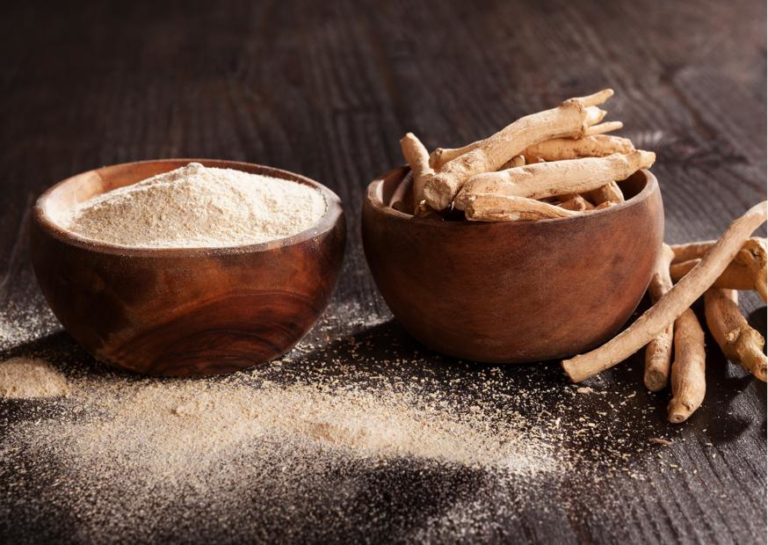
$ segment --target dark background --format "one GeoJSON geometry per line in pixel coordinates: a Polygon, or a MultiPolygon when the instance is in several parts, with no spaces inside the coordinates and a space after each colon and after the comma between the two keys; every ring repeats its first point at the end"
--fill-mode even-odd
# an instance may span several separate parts
{"type": "MultiPolygon", "coordinates": [[[[25,256],[25,222],[31,203],[45,187],[69,175],[103,165],[160,157],[205,157],[256,162],[300,172],[333,188],[345,202],[350,234],[344,271],[334,299],[335,308],[354,308],[373,316],[387,317],[387,311],[366,271],[358,231],[362,191],[370,179],[401,162],[397,140],[411,129],[430,147],[459,145],[490,134],[520,115],[553,106],[564,99],[610,86],[616,90],[609,117],[625,121],[624,136],[659,155],[655,169],[665,200],[667,242],[716,238],[732,219],[765,196],[766,146],[766,5],[764,1],[532,1],[524,2],[280,2],[109,2],[6,5],[0,13],[0,304],[5,321],[23,321],[29,312],[45,312],[25,256]]],[[[669,448],[683,470],[670,475],[648,464],[646,484],[609,483],[605,492],[626,500],[626,520],[606,521],[576,511],[537,527],[537,513],[522,513],[522,522],[495,535],[498,540],[541,542],[674,542],[765,543],[765,389],[710,350],[708,398],[699,413],[674,432],[685,439],[669,448]]],[[[65,534],[55,519],[28,521],[14,506],[26,501],[0,485],[1,512],[14,516],[3,524],[0,540],[28,540],[65,534]]],[[[651,404],[656,413],[644,433],[665,434],[664,397],[641,393],[629,412],[651,404]]],[[[505,370],[512,384],[530,372],[549,384],[566,384],[557,367],[526,366],[505,370]]],[[[606,373],[603,384],[639,384],[639,358],[632,366],[606,373]]],[[[403,335],[395,323],[390,322],[367,334],[373,359],[385,338],[403,335]]],[[[765,328],[764,309],[751,295],[743,303],[754,321],[765,328]]],[[[71,349],[68,338],[51,327],[42,342],[71,349]]],[[[376,539],[401,540],[398,528],[384,523],[376,539]]],[[[22,353],[26,346],[5,344],[3,356],[22,353]]],[[[412,514],[418,519],[418,498],[412,514]]]]}

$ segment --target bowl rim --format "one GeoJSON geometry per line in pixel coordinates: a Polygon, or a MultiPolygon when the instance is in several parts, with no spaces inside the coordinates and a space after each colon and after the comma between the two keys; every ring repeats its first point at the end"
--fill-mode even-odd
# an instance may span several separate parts
{"type": "Polygon", "coordinates": [[[303,175],[290,171],[262,164],[239,161],[208,158],[163,158],[112,164],[74,174],[48,187],[36,200],[32,210],[32,218],[42,230],[62,243],[98,253],[130,257],[195,257],[246,254],[269,251],[295,245],[330,232],[343,214],[343,207],[337,194],[323,184],[303,175]],[[83,237],[63,227],[52,219],[46,211],[46,203],[58,189],[85,176],[96,175],[100,177],[138,165],[155,164],[168,167],[163,173],[185,165],[191,162],[197,162],[210,167],[227,168],[274,177],[307,185],[319,191],[324,197],[326,204],[326,210],[319,220],[309,228],[291,236],[261,243],[216,247],[177,247],[143,248],[118,245],[83,237]]]}
{"type": "Polygon", "coordinates": [[[385,181],[392,176],[398,176],[402,185],[410,173],[410,168],[405,165],[390,170],[379,176],[369,183],[366,193],[366,203],[377,213],[395,220],[448,229],[463,229],[469,226],[503,226],[510,228],[535,224],[565,224],[586,221],[590,218],[619,213],[623,210],[635,206],[648,199],[654,192],[658,191],[658,181],[654,174],[648,169],[641,169],[631,176],[639,174],[645,178],[644,187],[635,195],[619,204],[599,210],[594,210],[587,214],[563,218],[555,218],[532,221],[509,221],[491,222],[460,220],[456,221],[437,221],[433,218],[415,216],[395,209],[383,202],[381,189],[385,181]]]}

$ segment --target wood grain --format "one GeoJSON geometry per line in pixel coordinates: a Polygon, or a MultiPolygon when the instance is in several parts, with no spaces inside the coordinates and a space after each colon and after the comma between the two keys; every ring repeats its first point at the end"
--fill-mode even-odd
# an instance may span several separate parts
{"type": "MultiPolygon", "coordinates": [[[[747,0],[683,2],[600,0],[372,2],[298,0],[281,2],[18,2],[3,6],[0,16],[0,190],[0,324],[32,332],[0,339],[4,356],[42,348],[55,352],[71,348],[71,341],[61,334],[34,282],[26,246],[26,210],[45,187],[74,173],[108,164],[163,157],[211,157],[255,162],[299,172],[328,185],[342,197],[349,220],[350,242],[333,308],[359,312],[311,338],[357,334],[367,358],[407,357],[417,350],[392,324],[355,333],[350,322],[390,318],[363,261],[359,217],[365,186],[372,178],[402,163],[397,140],[412,129],[430,147],[459,145],[490,134],[518,116],[609,85],[616,90],[610,115],[625,122],[623,135],[659,154],[654,170],[664,195],[667,242],[716,238],[733,218],[765,196],[765,3],[747,0]]],[[[627,453],[632,466],[645,480],[622,478],[593,484],[574,473],[570,494],[550,497],[545,508],[500,518],[486,531],[487,541],[527,543],[766,543],[766,390],[724,361],[710,339],[708,357],[708,398],[665,451],[679,470],[662,465],[657,456],[627,453]],[[617,515],[608,516],[582,499],[584,488],[591,488],[617,515]]],[[[450,508],[463,480],[440,471],[429,476],[393,470],[370,478],[370,488],[356,505],[377,507],[376,531],[360,536],[353,527],[324,541],[407,541],[419,524],[434,513],[425,507],[437,496],[450,508]]],[[[0,484],[0,541],[16,543],[78,542],[66,513],[50,508],[36,511],[34,497],[0,484]]],[[[663,423],[667,396],[639,392],[633,401],[600,418],[589,403],[583,410],[606,425],[614,418],[636,423],[647,406],[655,409],[658,425],[637,427],[637,444],[669,429],[663,423]]],[[[566,381],[555,367],[518,367],[503,372],[510,387],[535,381],[564,395],[566,381]]],[[[598,379],[608,391],[631,392],[641,386],[641,358],[637,357],[598,379]]],[[[753,324],[765,331],[765,308],[751,295],[741,301],[753,324]]],[[[227,533],[207,535],[194,527],[166,541],[226,541],[227,533]]],[[[439,373],[447,362],[428,352],[428,373],[439,373]]],[[[306,527],[303,540],[319,542],[320,528],[306,527]]],[[[319,349],[315,362],[325,366],[328,354],[319,349]]],[[[0,430],[15,415],[0,417],[0,430]]],[[[362,355],[344,354],[351,362],[362,355]]]]}

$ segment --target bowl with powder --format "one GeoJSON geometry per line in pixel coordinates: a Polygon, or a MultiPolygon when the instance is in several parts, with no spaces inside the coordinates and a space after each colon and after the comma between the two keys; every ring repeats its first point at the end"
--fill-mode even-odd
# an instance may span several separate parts
{"type": "Polygon", "coordinates": [[[169,376],[190,376],[228,373],[267,361],[286,352],[312,327],[330,299],[342,262],[345,240],[345,221],[339,198],[325,186],[298,174],[259,165],[232,161],[175,159],[138,162],[105,167],[73,176],[48,189],[33,206],[31,246],[35,275],[50,306],[67,331],[96,358],[117,367],[146,374],[169,376]]]}

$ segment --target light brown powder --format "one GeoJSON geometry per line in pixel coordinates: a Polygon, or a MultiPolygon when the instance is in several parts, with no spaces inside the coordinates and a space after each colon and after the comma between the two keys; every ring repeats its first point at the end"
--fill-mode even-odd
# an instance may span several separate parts
{"type": "Polygon", "coordinates": [[[267,437],[339,450],[358,457],[408,457],[471,466],[498,467],[519,474],[534,474],[554,471],[553,454],[545,444],[533,441],[531,435],[522,431],[523,418],[508,418],[504,426],[495,425],[488,415],[479,410],[461,416],[447,404],[426,404],[409,392],[383,392],[335,388],[331,385],[297,385],[281,386],[267,381],[260,385],[198,381],[167,382],[112,380],[88,380],[79,384],[73,401],[96,411],[97,418],[62,426],[58,423],[42,433],[55,435],[70,447],[69,455],[81,460],[83,467],[93,468],[101,457],[124,464],[126,470],[145,472],[144,478],[170,478],[183,474],[196,465],[214,463],[229,450],[267,437]],[[144,453],[140,458],[132,457],[139,444],[144,453]]]}
{"type": "Polygon", "coordinates": [[[657,455],[674,456],[673,447],[662,449],[648,443],[647,437],[662,437],[666,426],[656,426],[653,405],[634,396],[634,384],[608,389],[594,383],[594,395],[580,395],[547,366],[506,369],[424,359],[372,303],[362,306],[351,302],[333,306],[307,339],[281,360],[228,377],[199,380],[160,380],[113,374],[96,369],[75,346],[58,344],[50,354],[68,376],[72,392],[68,397],[17,405],[0,403],[0,496],[25,499],[22,505],[0,502],[0,517],[13,517],[25,524],[20,508],[69,520],[77,541],[99,543],[146,542],[152,541],[279,542],[381,541],[391,535],[404,542],[488,541],[515,526],[513,520],[560,504],[577,516],[601,511],[601,517],[620,510],[593,485],[601,480],[642,482],[644,464],[654,464],[657,455]]]}
{"type": "Polygon", "coordinates": [[[191,163],[186,166],[104,194],[81,204],[64,217],[54,219],[66,228],[83,237],[120,246],[146,248],[187,247],[224,247],[261,243],[294,235],[315,225],[327,209],[323,195],[313,188],[296,182],[229,169],[208,168],[198,163],[191,163]]]}
{"type": "Polygon", "coordinates": [[[318,497],[338,493],[338,474],[349,475],[349,485],[364,486],[365,474],[394,463],[427,468],[436,464],[450,473],[469,471],[492,472],[529,483],[542,479],[552,479],[563,471],[565,459],[555,460],[554,445],[537,429],[530,429],[524,417],[511,411],[501,419],[486,407],[464,407],[460,401],[423,394],[405,384],[388,388],[356,386],[327,377],[316,384],[302,382],[276,383],[257,371],[224,379],[192,380],[158,380],[86,375],[72,378],[72,393],[55,417],[13,427],[0,449],[0,459],[11,460],[29,457],[40,461],[38,478],[57,482],[59,486],[45,490],[42,502],[64,506],[80,521],[81,537],[87,541],[109,542],[123,537],[144,538],[161,522],[163,512],[181,500],[207,512],[218,524],[248,496],[257,492],[257,505],[268,504],[282,513],[270,517],[290,516],[291,525],[302,519],[301,509],[317,509],[318,497]]]}
{"type": "Polygon", "coordinates": [[[70,390],[67,380],[59,371],[51,366],[44,360],[19,357],[0,362],[0,397],[11,399],[27,399],[57,397],[66,396],[70,390]]]}

